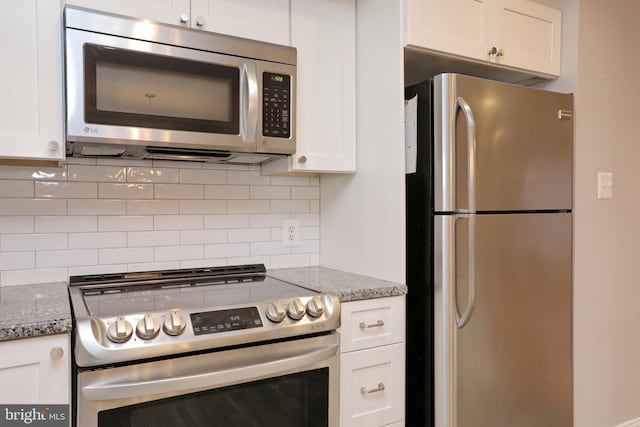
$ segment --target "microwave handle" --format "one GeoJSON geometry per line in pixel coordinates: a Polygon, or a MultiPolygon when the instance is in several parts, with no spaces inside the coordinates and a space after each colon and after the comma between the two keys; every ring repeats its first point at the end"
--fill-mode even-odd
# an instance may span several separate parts
{"type": "Polygon", "coordinates": [[[242,139],[245,144],[256,143],[256,138],[258,111],[258,86],[256,66],[250,63],[245,63],[241,71],[240,104],[240,130],[242,139]]]}

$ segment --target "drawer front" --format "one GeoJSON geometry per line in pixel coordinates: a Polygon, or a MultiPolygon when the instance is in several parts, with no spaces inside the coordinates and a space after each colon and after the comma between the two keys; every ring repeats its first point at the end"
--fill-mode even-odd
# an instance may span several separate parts
{"type": "Polygon", "coordinates": [[[404,324],[405,320],[404,311],[404,296],[400,296],[342,303],[341,308],[341,353],[395,343],[404,342],[404,324]]]}
{"type": "Polygon", "coordinates": [[[341,378],[340,383],[341,403],[340,414],[341,426],[358,427],[369,427],[380,426],[400,422],[404,416],[404,344],[395,344],[387,346],[358,351],[341,355],[341,378]]]}

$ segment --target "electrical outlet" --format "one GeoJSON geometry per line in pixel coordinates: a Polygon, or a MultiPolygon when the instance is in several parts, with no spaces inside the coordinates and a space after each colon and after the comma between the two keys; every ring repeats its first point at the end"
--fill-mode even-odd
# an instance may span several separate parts
{"type": "Polygon", "coordinates": [[[286,219],[282,221],[282,243],[284,247],[294,247],[299,245],[300,236],[300,232],[299,221],[291,219],[286,219]]]}
{"type": "Polygon", "coordinates": [[[597,199],[613,199],[613,174],[610,172],[597,172],[597,199]]]}

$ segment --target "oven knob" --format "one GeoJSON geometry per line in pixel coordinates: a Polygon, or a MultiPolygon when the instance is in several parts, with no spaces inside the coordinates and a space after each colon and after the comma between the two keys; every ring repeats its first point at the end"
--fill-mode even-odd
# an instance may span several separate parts
{"type": "Polygon", "coordinates": [[[287,312],[288,312],[289,317],[295,320],[300,320],[305,315],[306,309],[302,303],[297,297],[289,303],[287,312]]]}
{"type": "Polygon", "coordinates": [[[107,336],[109,340],[115,343],[121,343],[125,342],[130,339],[133,331],[132,325],[123,317],[118,317],[115,321],[110,324],[107,330],[107,336]]]}
{"type": "Polygon", "coordinates": [[[268,306],[265,313],[267,318],[271,321],[275,323],[279,323],[283,321],[286,315],[286,312],[279,302],[275,301],[268,306]]]}
{"type": "Polygon", "coordinates": [[[315,318],[321,317],[323,315],[325,308],[323,302],[319,296],[314,296],[307,302],[306,309],[307,313],[311,316],[315,318]]]}
{"type": "Polygon", "coordinates": [[[141,338],[147,340],[154,338],[159,332],[160,326],[157,320],[150,314],[146,314],[142,320],[138,321],[136,328],[136,334],[141,338]]]}
{"type": "Polygon", "coordinates": [[[163,329],[165,333],[172,336],[176,336],[181,334],[185,330],[186,324],[184,318],[176,311],[174,311],[165,317],[163,324],[163,329]]]}

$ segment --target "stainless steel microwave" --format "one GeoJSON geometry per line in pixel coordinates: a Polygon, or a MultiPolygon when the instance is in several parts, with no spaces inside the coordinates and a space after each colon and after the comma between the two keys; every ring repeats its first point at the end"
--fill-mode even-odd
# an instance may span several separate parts
{"type": "Polygon", "coordinates": [[[276,156],[295,153],[296,48],[289,47],[89,10],[68,5],[65,10],[67,156],[97,156],[192,160],[237,163],[262,163],[276,156]]]}

